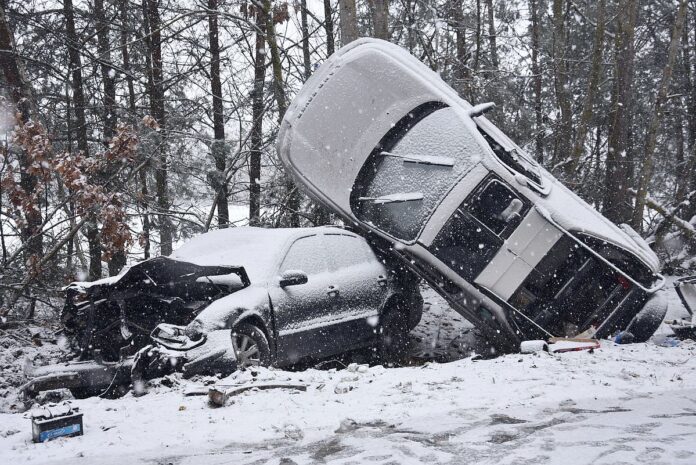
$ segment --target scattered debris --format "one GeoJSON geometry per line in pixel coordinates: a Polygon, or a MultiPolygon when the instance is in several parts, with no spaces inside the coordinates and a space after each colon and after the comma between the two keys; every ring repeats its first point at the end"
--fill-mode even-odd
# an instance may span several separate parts
{"type": "Polygon", "coordinates": [[[233,386],[217,386],[209,389],[208,392],[209,399],[212,404],[216,406],[224,406],[228,399],[247,391],[252,390],[288,389],[302,391],[307,391],[307,384],[276,383],[261,383],[259,384],[252,384],[233,386]]]}
{"type": "Polygon", "coordinates": [[[520,345],[520,352],[524,354],[534,353],[544,351],[548,352],[549,348],[547,342],[543,340],[530,340],[528,341],[523,341],[520,345]]]}
{"type": "Polygon", "coordinates": [[[83,435],[83,414],[79,412],[79,408],[73,408],[68,401],[60,404],[54,404],[31,411],[32,427],[32,435],[33,441],[38,443],[48,441],[60,437],[69,437],[83,435]]]}
{"type": "Polygon", "coordinates": [[[598,349],[601,347],[600,343],[597,339],[583,338],[549,338],[549,350],[553,353],[560,353],[585,350],[591,350],[598,349]]]}

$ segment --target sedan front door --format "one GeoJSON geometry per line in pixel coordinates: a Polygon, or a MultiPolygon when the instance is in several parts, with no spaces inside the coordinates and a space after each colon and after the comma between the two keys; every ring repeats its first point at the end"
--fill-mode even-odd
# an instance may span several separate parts
{"type": "Polygon", "coordinates": [[[269,288],[274,311],[275,327],[278,335],[277,356],[280,363],[291,363],[309,355],[321,355],[325,350],[330,339],[324,330],[324,321],[330,321],[337,309],[337,301],[340,291],[337,284],[335,274],[330,272],[322,235],[312,235],[297,239],[289,248],[280,266],[276,283],[269,288]],[[289,271],[295,272],[300,271],[307,275],[307,283],[280,287],[280,276],[289,271]]]}

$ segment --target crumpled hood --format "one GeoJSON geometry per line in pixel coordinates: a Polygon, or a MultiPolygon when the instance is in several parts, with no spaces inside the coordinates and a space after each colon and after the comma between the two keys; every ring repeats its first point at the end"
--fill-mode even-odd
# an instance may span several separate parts
{"type": "Polygon", "coordinates": [[[90,290],[103,290],[116,291],[130,289],[138,285],[147,284],[159,285],[186,280],[192,281],[205,276],[220,276],[234,274],[239,275],[243,285],[248,285],[248,279],[243,267],[225,266],[204,266],[161,256],[140,262],[125,269],[118,275],[90,282],[74,282],[62,289],[66,291],[86,292],[90,290]]]}

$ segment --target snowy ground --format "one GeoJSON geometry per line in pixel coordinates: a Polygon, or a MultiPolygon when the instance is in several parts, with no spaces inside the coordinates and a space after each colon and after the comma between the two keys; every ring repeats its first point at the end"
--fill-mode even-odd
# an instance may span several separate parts
{"type": "MultiPolygon", "coordinates": [[[[651,343],[618,347],[606,341],[598,351],[560,354],[511,355],[491,360],[477,360],[468,356],[464,341],[469,327],[430,292],[425,298],[432,303],[415,335],[414,356],[440,361],[413,367],[391,369],[354,365],[345,370],[258,371],[256,379],[307,383],[307,392],[273,390],[243,393],[221,408],[210,408],[205,397],[183,395],[193,384],[177,379],[173,387],[155,386],[148,395],[136,399],[130,395],[118,400],[88,399],[74,402],[84,412],[85,436],[40,444],[31,444],[29,419],[23,414],[0,414],[0,463],[131,464],[287,464],[320,463],[341,464],[480,463],[484,464],[557,463],[589,464],[650,463],[696,463],[696,343],[684,342],[674,346],[661,334],[651,343]]],[[[248,371],[223,381],[228,383],[247,382],[253,377],[248,371]]],[[[674,295],[670,295],[671,314],[677,316],[682,311],[674,295]]]]}

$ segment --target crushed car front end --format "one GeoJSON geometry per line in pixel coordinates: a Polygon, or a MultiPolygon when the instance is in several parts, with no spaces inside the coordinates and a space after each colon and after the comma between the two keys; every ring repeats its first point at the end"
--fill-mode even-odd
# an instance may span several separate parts
{"type": "Polygon", "coordinates": [[[134,265],[120,275],[93,282],[75,282],[66,287],[66,300],[61,316],[62,322],[73,347],[82,360],[93,358],[93,351],[97,349],[104,360],[114,362],[125,356],[132,355],[150,341],[150,333],[156,325],[163,322],[182,325],[188,324],[204,309],[217,300],[249,286],[249,280],[243,267],[231,266],[203,266],[166,257],[157,257],[134,265]]]}

